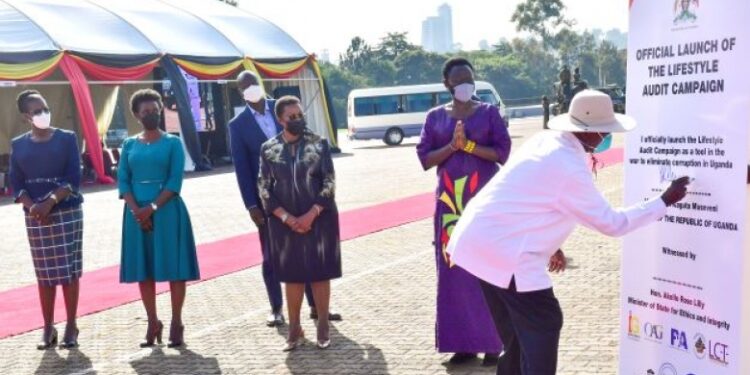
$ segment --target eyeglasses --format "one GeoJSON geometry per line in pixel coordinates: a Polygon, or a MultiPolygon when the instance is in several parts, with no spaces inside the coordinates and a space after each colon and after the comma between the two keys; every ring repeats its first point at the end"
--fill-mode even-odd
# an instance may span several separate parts
{"type": "Polygon", "coordinates": [[[41,108],[34,111],[28,112],[33,116],[37,116],[43,114],[41,113],[47,114],[51,113],[50,112],[49,108],[41,108]]]}

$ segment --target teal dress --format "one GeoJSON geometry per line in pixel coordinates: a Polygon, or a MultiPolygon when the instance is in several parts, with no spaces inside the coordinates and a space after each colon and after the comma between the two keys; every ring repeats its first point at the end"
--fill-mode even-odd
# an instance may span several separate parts
{"type": "Polygon", "coordinates": [[[185,157],[180,138],[165,133],[160,139],[150,144],[144,144],[132,136],[124,141],[118,172],[118,185],[120,197],[130,192],[133,196],[140,207],[151,204],[165,189],[177,194],[152,215],[153,232],[143,231],[128,207],[124,206],[122,237],[120,281],[124,283],[139,282],[149,280],[160,281],[183,281],[196,280],[200,278],[194,238],[189,215],[185,205],[179,195],[183,179],[185,157]]]}

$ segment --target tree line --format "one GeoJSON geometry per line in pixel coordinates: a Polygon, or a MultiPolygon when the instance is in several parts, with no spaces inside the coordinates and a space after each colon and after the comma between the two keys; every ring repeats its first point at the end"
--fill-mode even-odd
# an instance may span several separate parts
{"type": "Polygon", "coordinates": [[[580,67],[581,76],[593,87],[615,84],[621,86],[625,85],[627,52],[608,40],[602,38],[599,32],[574,31],[575,21],[564,16],[565,7],[562,0],[526,0],[517,7],[511,19],[518,31],[526,33],[528,37],[499,40],[490,50],[462,51],[446,54],[440,54],[426,51],[421,47],[410,43],[406,32],[388,32],[377,44],[371,44],[359,37],[354,37],[346,51],[340,55],[339,64],[323,63],[322,70],[330,91],[337,122],[341,127],[346,126],[347,97],[350,91],[357,88],[436,83],[442,81],[442,65],[451,56],[464,56],[474,64],[478,79],[492,83],[507,104],[538,103],[542,95],[553,97],[553,85],[558,79],[558,73],[563,66],[580,67]]]}

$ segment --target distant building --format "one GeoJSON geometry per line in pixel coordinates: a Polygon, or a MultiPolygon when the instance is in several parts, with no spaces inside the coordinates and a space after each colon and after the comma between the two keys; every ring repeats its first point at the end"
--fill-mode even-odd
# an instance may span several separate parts
{"type": "Polygon", "coordinates": [[[481,40],[479,43],[479,49],[483,51],[490,51],[491,49],[491,47],[488,41],[486,40],[481,40]]]}
{"type": "Polygon", "coordinates": [[[328,49],[324,49],[320,55],[319,60],[322,62],[330,63],[331,61],[330,57],[330,53],[328,49]]]}
{"type": "Polygon", "coordinates": [[[451,7],[447,4],[443,4],[438,9],[438,15],[429,17],[422,22],[422,45],[425,50],[432,52],[443,53],[450,52],[454,50],[453,34],[452,15],[451,7]]]}

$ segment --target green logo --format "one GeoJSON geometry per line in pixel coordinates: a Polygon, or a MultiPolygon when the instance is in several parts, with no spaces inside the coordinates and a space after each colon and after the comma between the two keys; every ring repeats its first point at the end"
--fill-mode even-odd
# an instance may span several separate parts
{"type": "Polygon", "coordinates": [[[675,0],[674,5],[674,10],[675,18],[673,22],[675,25],[687,23],[695,23],[697,19],[696,11],[699,6],[699,0],[675,0]]]}

